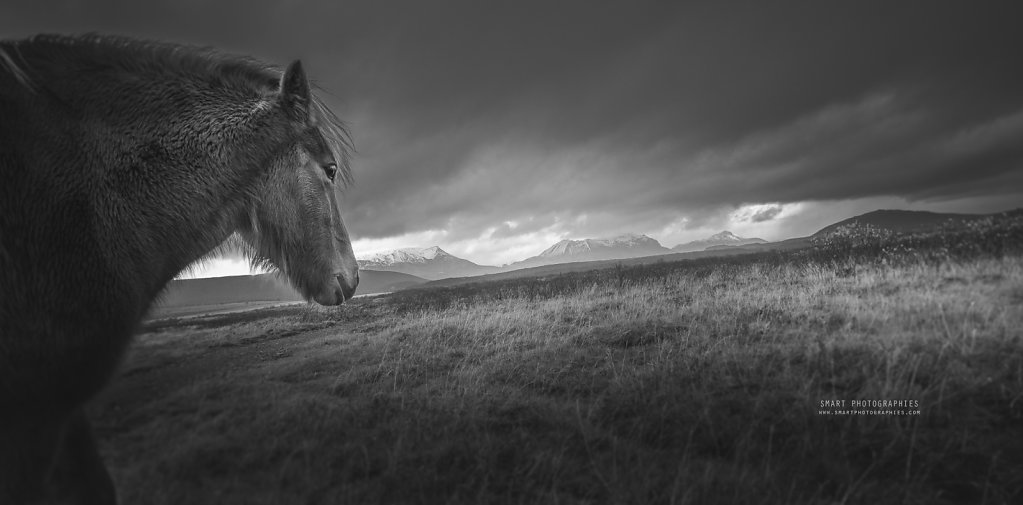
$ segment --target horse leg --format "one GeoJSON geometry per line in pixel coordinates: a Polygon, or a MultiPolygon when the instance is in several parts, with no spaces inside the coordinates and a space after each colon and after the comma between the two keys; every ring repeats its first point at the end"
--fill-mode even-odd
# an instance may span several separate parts
{"type": "Polygon", "coordinates": [[[27,414],[0,416],[0,505],[72,504],[77,505],[114,505],[116,500],[113,484],[99,456],[91,430],[82,410],[78,408],[69,419],[58,419],[50,413],[35,415],[27,414]]]}
{"type": "Polygon", "coordinates": [[[22,412],[9,412],[0,417],[0,504],[9,505],[36,504],[42,502],[47,495],[49,478],[61,441],[62,423],[53,416],[44,414],[35,415],[22,412]]]}
{"type": "Polygon", "coordinates": [[[112,480],[99,454],[91,427],[81,407],[72,416],[67,425],[54,470],[53,479],[60,494],[76,505],[116,505],[116,495],[112,480]]]}

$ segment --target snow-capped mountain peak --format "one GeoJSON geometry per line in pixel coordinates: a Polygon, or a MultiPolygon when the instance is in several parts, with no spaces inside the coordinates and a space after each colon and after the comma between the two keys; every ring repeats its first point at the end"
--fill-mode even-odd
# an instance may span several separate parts
{"type": "Polygon", "coordinates": [[[753,244],[767,242],[759,238],[744,238],[736,235],[731,232],[726,230],[715,234],[703,239],[697,240],[682,244],[677,245],[671,249],[677,252],[699,251],[710,247],[726,245],[733,246],[753,244]]]}
{"type": "Polygon", "coordinates": [[[660,244],[655,240],[644,235],[630,233],[607,238],[598,239],[562,240],[539,254],[541,258],[583,254],[600,249],[630,249],[648,247],[659,248],[660,244]]]}
{"type": "Polygon", "coordinates": [[[630,233],[620,235],[608,238],[598,239],[593,239],[594,242],[609,246],[619,245],[627,247],[634,244],[647,243],[655,240],[645,235],[630,233]]]}
{"type": "Polygon", "coordinates": [[[437,246],[422,248],[404,248],[366,256],[357,260],[360,268],[370,270],[393,271],[417,276],[425,279],[434,280],[449,277],[480,275],[497,271],[496,267],[478,265],[470,261],[454,256],[437,246]]]}
{"type": "Polygon", "coordinates": [[[712,235],[705,240],[710,241],[736,241],[734,242],[742,241],[743,239],[729,231],[726,230],[713,235],[712,235]]]}
{"type": "Polygon", "coordinates": [[[358,260],[367,264],[380,265],[384,266],[399,263],[424,263],[430,260],[438,259],[451,255],[437,246],[423,248],[404,248],[386,252],[378,253],[358,260]]]}

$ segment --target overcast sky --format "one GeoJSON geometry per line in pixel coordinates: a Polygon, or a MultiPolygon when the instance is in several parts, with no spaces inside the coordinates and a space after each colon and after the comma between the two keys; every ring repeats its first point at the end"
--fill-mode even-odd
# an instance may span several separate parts
{"type": "MultiPolygon", "coordinates": [[[[354,164],[355,183],[342,204],[358,257],[391,248],[435,245],[480,264],[503,264],[533,256],[561,238],[605,237],[627,232],[646,233],[668,247],[724,230],[771,240],[806,235],[832,222],[881,207],[986,213],[1023,206],[1023,30],[1012,2],[606,2],[242,1],[212,3],[198,0],[150,2],[5,0],[0,6],[0,35],[11,39],[42,32],[106,32],[214,46],[283,64],[301,57],[310,76],[330,94],[326,102],[351,125],[358,151],[354,164]]],[[[211,274],[229,272],[230,261],[215,263],[211,274]]]]}

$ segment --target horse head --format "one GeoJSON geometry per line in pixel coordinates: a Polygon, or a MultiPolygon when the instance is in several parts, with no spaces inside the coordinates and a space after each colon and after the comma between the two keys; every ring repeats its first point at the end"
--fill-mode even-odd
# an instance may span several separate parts
{"type": "Polygon", "coordinates": [[[342,217],[340,203],[343,187],[348,179],[348,137],[341,123],[313,95],[300,62],[294,61],[284,73],[279,88],[271,103],[287,126],[281,130],[283,140],[264,179],[255,188],[254,198],[239,220],[237,232],[256,254],[253,262],[273,267],[285,276],[307,298],[324,305],[338,305],[353,296],[359,281],[358,267],[342,217]]]}

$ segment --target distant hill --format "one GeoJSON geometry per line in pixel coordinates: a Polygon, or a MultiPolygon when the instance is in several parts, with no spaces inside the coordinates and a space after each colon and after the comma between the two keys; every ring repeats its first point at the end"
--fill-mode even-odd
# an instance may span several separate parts
{"type": "Polygon", "coordinates": [[[721,246],[742,246],[752,244],[764,243],[768,242],[759,238],[746,238],[740,237],[726,230],[704,239],[697,240],[677,245],[670,249],[675,252],[682,252],[701,251],[709,248],[721,246]]]}
{"type": "Polygon", "coordinates": [[[815,233],[814,236],[820,236],[829,234],[839,228],[849,226],[869,226],[902,233],[907,232],[913,232],[936,228],[946,224],[959,224],[987,217],[987,215],[977,214],[965,214],[939,213],[924,211],[890,210],[878,210],[837,222],[822,229],[815,233]]]}
{"type": "Polygon", "coordinates": [[[436,246],[425,248],[406,248],[378,254],[362,259],[358,259],[358,263],[361,271],[397,272],[413,275],[423,279],[434,280],[452,277],[461,277],[487,274],[499,271],[498,267],[478,265],[468,260],[456,257],[436,246]]]}
{"type": "Polygon", "coordinates": [[[685,253],[673,253],[622,259],[560,263],[507,271],[475,277],[454,278],[433,281],[417,286],[411,289],[428,289],[432,287],[443,287],[482,282],[533,277],[541,278],[566,273],[611,268],[617,265],[630,266],[685,260],[746,254],[757,251],[748,251],[743,246],[720,251],[697,251],[685,253]]]}
{"type": "Polygon", "coordinates": [[[632,258],[665,254],[670,253],[670,249],[664,247],[656,240],[644,235],[632,234],[627,234],[610,238],[600,239],[562,240],[535,256],[506,266],[504,270],[513,270],[560,263],[594,261],[632,258]]]}
{"type": "MultiPolygon", "coordinates": [[[[174,307],[197,306],[244,302],[279,302],[302,301],[303,297],[284,281],[278,280],[274,274],[255,275],[175,280],[171,282],[158,303],[159,307],[174,307]]],[[[356,294],[361,295],[395,291],[425,283],[425,279],[401,273],[387,272],[361,271],[359,284],[356,294]]]]}

